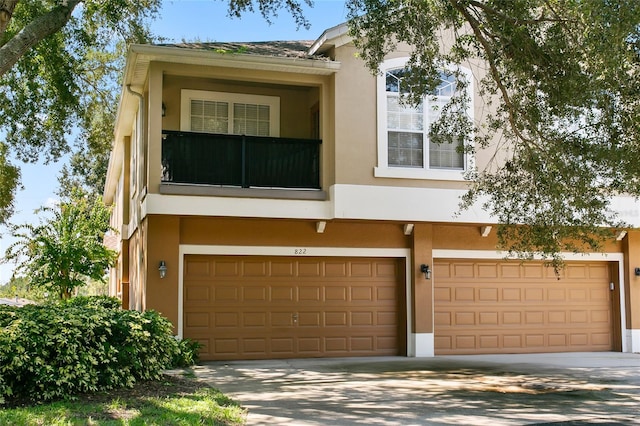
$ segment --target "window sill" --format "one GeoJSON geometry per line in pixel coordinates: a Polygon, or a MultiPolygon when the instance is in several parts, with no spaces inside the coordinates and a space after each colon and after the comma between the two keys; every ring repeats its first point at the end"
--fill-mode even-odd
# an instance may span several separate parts
{"type": "Polygon", "coordinates": [[[414,179],[429,180],[456,181],[466,181],[463,170],[433,170],[418,168],[404,168],[382,167],[374,167],[374,177],[387,178],[414,179]]]}

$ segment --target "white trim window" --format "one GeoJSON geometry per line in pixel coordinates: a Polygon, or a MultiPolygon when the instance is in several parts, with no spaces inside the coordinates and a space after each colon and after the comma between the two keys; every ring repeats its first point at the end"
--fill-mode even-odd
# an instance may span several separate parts
{"type": "MultiPolygon", "coordinates": [[[[463,180],[463,174],[469,167],[471,158],[460,150],[462,144],[436,143],[429,140],[429,128],[439,118],[443,108],[448,104],[456,90],[456,77],[451,73],[441,72],[441,83],[432,94],[425,96],[417,106],[402,102],[403,95],[409,94],[409,89],[403,80],[406,73],[407,58],[396,58],[384,62],[377,78],[378,152],[378,164],[374,171],[375,177],[452,180],[463,180]]],[[[473,91],[470,70],[459,69],[467,78],[469,82],[466,89],[469,99],[473,99],[472,95],[473,91]]],[[[472,107],[466,113],[472,118],[472,107]]]]}
{"type": "Polygon", "coordinates": [[[254,136],[268,136],[279,137],[280,127],[280,98],[273,96],[256,95],[182,89],[181,94],[181,131],[188,131],[209,133],[232,134],[254,136]]]}

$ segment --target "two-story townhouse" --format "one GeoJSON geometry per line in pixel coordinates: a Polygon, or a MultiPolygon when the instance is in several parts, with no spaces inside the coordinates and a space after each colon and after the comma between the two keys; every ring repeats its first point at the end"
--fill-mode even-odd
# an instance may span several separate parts
{"type": "MultiPolygon", "coordinates": [[[[640,351],[640,251],[640,232],[630,231],[606,247],[606,253],[567,256],[567,265],[559,279],[539,262],[508,261],[496,249],[495,220],[478,207],[455,214],[467,184],[462,175],[473,164],[483,168],[495,154],[487,150],[465,155],[452,146],[428,143],[429,124],[455,88],[445,72],[437,91],[416,108],[400,103],[403,70],[410,51],[401,47],[382,64],[379,75],[372,75],[358,57],[344,24],[327,30],[315,42],[212,43],[132,46],[129,51],[104,197],[113,208],[112,225],[119,231],[119,259],[111,272],[110,293],[120,296],[126,309],[156,309],[171,320],[179,337],[200,340],[203,360],[344,356],[464,354],[581,351],[640,351]]],[[[486,107],[473,86],[473,76],[483,71],[481,65],[468,64],[473,109],[467,113],[479,122],[486,107]]],[[[631,223],[640,224],[637,204],[622,198],[615,203],[631,223]]]]}

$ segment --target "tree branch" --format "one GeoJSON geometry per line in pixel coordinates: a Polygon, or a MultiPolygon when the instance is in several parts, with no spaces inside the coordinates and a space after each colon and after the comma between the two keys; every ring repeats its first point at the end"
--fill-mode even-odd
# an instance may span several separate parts
{"type": "MultiPolygon", "coordinates": [[[[470,0],[468,5],[483,10],[487,15],[496,16],[503,20],[515,25],[523,25],[538,24],[550,22],[572,23],[576,24],[579,21],[560,18],[548,18],[541,14],[539,18],[533,19],[519,19],[511,17],[489,6],[482,1],[470,0]]],[[[547,2],[544,3],[553,11],[552,6],[547,2]]],[[[560,16],[555,11],[554,12],[555,16],[560,16]]]]}
{"type": "Polygon", "coordinates": [[[67,23],[70,18],[74,8],[84,0],[68,0],[47,13],[35,19],[27,25],[5,44],[0,47],[0,76],[8,72],[25,53],[39,42],[48,36],[57,32],[67,23]]]}
{"type": "Polygon", "coordinates": [[[514,112],[515,107],[512,102],[510,95],[503,83],[497,65],[497,59],[493,50],[486,39],[482,30],[482,24],[475,18],[471,14],[464,5],[455,0],[450,0],[451,5],[462,14],[471,27],[477,39],[483,47],[489,65],[490,73],[500,92],[508,112],[510,126],[516,136],[524,142],[539,148],[537,143],[526,136],[518,129],[514,112]]]}

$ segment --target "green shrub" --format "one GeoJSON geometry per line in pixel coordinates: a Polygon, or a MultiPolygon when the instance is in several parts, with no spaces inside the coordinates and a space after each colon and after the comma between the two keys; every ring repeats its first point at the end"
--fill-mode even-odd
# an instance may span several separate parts
{"type": "Polygon", "coordinates": [[[187,339],[183,339],[178,342],[178,346],[176,351],[173,356],[172,365],[174,367],[184,367],[192,365],[198,362],[199,350],[202,345],[198,342],[187,339]]]}
{"type": "Polygon", "coordinates": [[[83,297],[73,301],[38,306],[31,305],[20,308],[0,308],[0,399],[25,398],[45,401],[74,395],[80,393],[132,386],[137,380],[159,379],[163,370],[172,366],[175,361],[189,362],[189,342],[177,342],[173,335],[171,323],[155,311],[138,312],[120,309],[116,299],[101,297],[83,297]]]}
{"type": "Polygon", "coordinates": [[[101,307],[109,309],[117,309],[121,308],[122,302],[118,299],[114,297],[106,296],[76,296],[66,301],[62,301],[68,306],[94,308],[101,307]]]}

